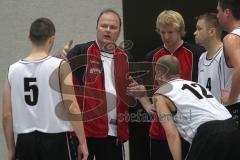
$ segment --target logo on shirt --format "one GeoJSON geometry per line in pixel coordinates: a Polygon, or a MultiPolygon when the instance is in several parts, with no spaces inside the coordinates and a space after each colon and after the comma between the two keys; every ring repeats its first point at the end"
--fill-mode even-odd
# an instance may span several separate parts
{"type": "Polygon", "coordinates": [[[91,74],[100,74],[101,72],[102,71],[98,68],[91,68],[89,72],[91,74]]]}

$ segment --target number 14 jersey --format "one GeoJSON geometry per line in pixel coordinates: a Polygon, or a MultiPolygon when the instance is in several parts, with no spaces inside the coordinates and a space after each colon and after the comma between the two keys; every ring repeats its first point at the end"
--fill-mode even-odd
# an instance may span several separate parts
{"type": "Polygon", "coordinates": [[[199,60],[198,67],[198,83],[207,88],[220,103],[221,101],[221,93],[222,89],[229,89],[231,86],[232,68],[229,68],[226,63],[225,60],[223,49],[222,47],[220,48],[219,48],[215,55],[212,59],[208,59],[207,56],[207,52],[202,53],[202,54],[199,60]]]}

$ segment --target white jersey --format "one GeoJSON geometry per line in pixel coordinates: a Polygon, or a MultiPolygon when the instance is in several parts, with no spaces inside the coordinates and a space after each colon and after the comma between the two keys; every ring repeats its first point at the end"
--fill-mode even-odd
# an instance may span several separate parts
{"type": "Polygon", "coordinates": [[[103,64],[104,74],[104,78],[106,95],[108,114],[108,135],[113,136],[117,136],[117,120],[116,101],[116,90],[115,86],[114,69],[114,63],[113,54],[105,53],[106,52],[101,52],[101,59],[103,64]]]}
{"type": "Polygon", "coordinates": [[[72,130],[70,122],[61,120],[56,116],[55,112],[55,108],[58,103],[62,101],[61,93],[59,93],[59,77],[58,72],[60,64],[62,60],[54,57],[49,56],[37,61],[26,61],[20,60],[9,67],[8,79],[11,87],[11,98],[13,118],[13,125],[15,133],[28,133],[36,130],[41,132],[48,133],[56,133],[68,131],[72,130]],[[54,84],[58,87],[55,90],[51,88],[50,83],[50,77],[54,74],[55,78],[54,84]]]}
{"type": "Polygon", "coordinates": [[[223,50],[222,46],[216,53],[214,57],[211,59],[207,59],[207,52],[204,52],[201,56],[199,60],[198,67],[198,83],[207,88],[220,103],[221,101],[221,95],[222,89],[226,88],[230,88],[229,87],[231,80],[232,74],[232,68],[229,68],[226,63],[223,51],[223,50]]]}
{"type": "MultiPolygon", "coordinates": [[[[226,82],[225,89],[229,90],[230,91],[232,83],[232,77],[234,69],[232,68],[228,68],[228,72],[225,72],[226,75],[225,76],[227,80],[226,82]]],[[[240,27],[236,28],[229,34],[234,34],[238,36],[240,36],[240,27]]],[[[238,99],[232,104],[239,103],[240,101],[240,96],[239,94],[238,99]]],[[[225,64],[226,64],[226,62],[224,57],[222,63],[225,64]]],[[[224,65],[226,66],[228,65],[224,65]]]]}
{"type": "Polygon", "coordinates": [[[228,110],[213,97],[210,92],[199,84],[195,82],[179,79],[171,81],[166,84],[162,86],[157,90],[155,94],[162,94],[167,97],[175,104],[177,111],[173,117],[179,132],[184,139],[191,143],[196,133],[198,127],[202,124],[209,121],[218,120],[223,120],[228,119],[232,117],[228,110]]]}
{"type": "Polygon", "coordinates": [[[234,35],[240,36],[240,27],[238,27],[234,29],[231,33],[232,34],[236,34],[234,35]]]}

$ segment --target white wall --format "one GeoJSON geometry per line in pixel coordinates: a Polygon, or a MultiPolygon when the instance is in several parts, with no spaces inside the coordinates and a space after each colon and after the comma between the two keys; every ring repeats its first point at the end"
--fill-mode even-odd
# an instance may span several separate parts
{"type": "MultiPolygon", "coordinates": [[[[3,84],[6,77],[8,66],[12,63],[27,55],[31,51],[30,44],[28,40],[28,33],[31,22],[40,17],[48,17],[54,22],[56,29],[56,36],[55,45],[53,49],[53,53],[59,50],[71,39],[74,39],[75,44],[91,40],[95,40],[95,33],[96,21],[99,14],[103,9],[110,8],[114,9],[122,16],[122,0],[0,0],[0,75],[0,90],[2,93],[3,84]]],[[[0,135],[0,159],[3,160],[7,159],[6,147],[3,136],[2,125],[1,122],[0,135]]],[[[0,119],[2,115],[2,109],[0,109],[0,119]]],[[[0,96],[0,101],[2,105],[2,96],[0,96]]],[[[120,42],[123,38],[121,34],[120,42]]],[[[124,149],[128,151],[128,148],[124,149]]]]}

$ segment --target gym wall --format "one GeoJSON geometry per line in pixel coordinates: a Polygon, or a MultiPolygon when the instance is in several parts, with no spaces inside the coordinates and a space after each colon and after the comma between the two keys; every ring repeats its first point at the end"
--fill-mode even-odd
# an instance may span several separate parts
{"type": "MultiPolygon", "coordinates": [[[[95,40],[96,36],[96,23],[98,15],[103,9],[110,8],[114,9],[122,16],[122,0],[0,0],[0,71],[1,74],[0,79],[0,91],[3,92],[3,85],[7,75],[8,66],[12,63],[28,55],[31,51],[31,44],[28,40],[28,34],[31,23],[36,19],[40,17],[48,17],[54,22],[56,29],[56,35],[55,44],[52,53],[62,49],[67,42],[72,39],[74,40],[74,44],[84,42],[91,40],[95,40]]],[[[2,124],[1,122],[0,131],[0,160],[4,160],[7,159],[7,152],[2,129],[2,124]]],[[[2,121],[2,109],[0,109],[0,118],[2,121]]],[[[2,93],[0,98],[0,102],[2,105],[2,93]]],[[[121,34],[120,41],[123,39],[121,34]]]]}

